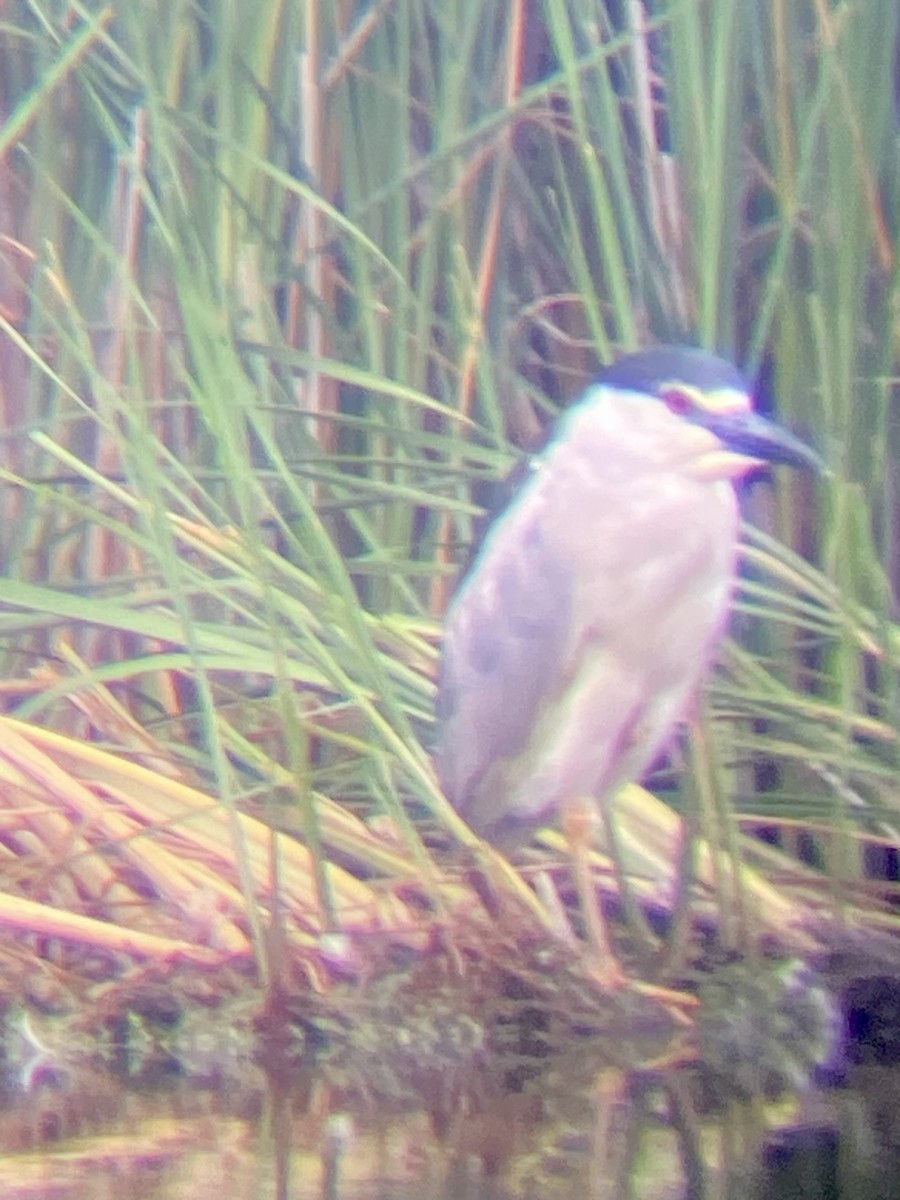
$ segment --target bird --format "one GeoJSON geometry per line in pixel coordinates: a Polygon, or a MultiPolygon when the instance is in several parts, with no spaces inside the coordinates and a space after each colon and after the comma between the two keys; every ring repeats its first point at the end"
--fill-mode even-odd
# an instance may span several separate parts
{"type": "Polygon", "coordinates": [[[754,411],[751,388],[734,363],[701,348],[660,346],[625,355],[602,370],[581,399],[564,413],[554,434],[511,503],[489,531],[447,609],[436,703],[438,730],[435,765],[442,792],[475,834],[504,851],[513,848],[576,801],[590,800],[604,814],[619,787],[641,779],[687,717],[728,622],[737,574],[740,514],[736,486],[748,472],[768,463],[820,470],[821,460],[801,439],[754,411]]]}

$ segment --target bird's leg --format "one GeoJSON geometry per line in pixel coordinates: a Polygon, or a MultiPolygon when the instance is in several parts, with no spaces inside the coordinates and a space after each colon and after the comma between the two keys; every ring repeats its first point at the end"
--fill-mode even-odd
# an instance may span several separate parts
{"type": "Polygon", "coordinates": [[[563,829],[569,848],[574,879],[580,907],[585,922],[592,961],[590,965],[591,973],[606,990],[615,990],[625,986],[627,978],[613,950],[606,921],[592,878],[589,856],[593,843],[598,814],[596,807],[592,802],[582,799],[567,803],[563,813],[563,829]]]}
{"type": "MultiPolygon", "coordinates": [[[[589,854],[593,844],[596,825],[601,816],[592,801],[581,800],[567,804],[563,811],[563,829],[568,843],[578,899],[586,926],[590,957],[589,966],[590,974],[607,993],[628,987],[632,991],[652,998],[663,1004],[677,1022],[688,1026],[692,1023],[686,1011],[698,1005],[697,998],[690,994],[637,980],[629,980],[612,947],[607,924],[592,878],[589,854]]],[[[602,820],[610,820],[608,813],[602,820]]]]}

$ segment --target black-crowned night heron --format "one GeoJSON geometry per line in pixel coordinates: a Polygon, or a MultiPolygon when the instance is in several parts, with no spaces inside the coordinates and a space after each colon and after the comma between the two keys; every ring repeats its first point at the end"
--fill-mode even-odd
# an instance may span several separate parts
{"type": "Polygon", "coordinates": [[[562,419],[558,431],[513,503],[491,530],[447,614],[438,701],[440,739],[435,762],[445,795],[473,829],[489,841],[506,847],[551,818],[563,805],[589,796],[604,805],[620,786],[643,776],[691,704],[728,617],[736,569],[739,512],[734,483],[761,461],[815,467],[819,460],[803,443],[754,412],[747,383],[733,365],[705,351],[662,347],[626,357],[613,364],[562,419]]]}

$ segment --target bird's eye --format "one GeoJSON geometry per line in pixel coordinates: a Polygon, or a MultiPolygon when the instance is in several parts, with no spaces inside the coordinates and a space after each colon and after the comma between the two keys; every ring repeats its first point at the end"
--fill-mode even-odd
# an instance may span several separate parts
{"type": "Polygon", "coordinates": [[[680,416],[686,415],[694,409],[695,403],[689,392],[676,386],[669,386],[662,391],[661,397],[668,408],[673,414],[680,416]]]}

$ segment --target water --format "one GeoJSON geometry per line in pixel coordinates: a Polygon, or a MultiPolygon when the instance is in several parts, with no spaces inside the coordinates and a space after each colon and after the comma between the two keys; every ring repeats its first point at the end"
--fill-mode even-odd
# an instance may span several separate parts
{"type": "Polygon", "coordinates": [[[897,982],[885,975],[856,979],[838,996],[824,992],[810,971],[798,963],[727,965],[704,975],[689,1019],[634,999],[576,1005],[571,991],[557,1007],[542,990],[517,987],[464,1013],[439,1000],[410,997],[404,974],[315,1008],[312,996],[298,999],[285,1028],[260,1032],[257,1000],[244,996],[219,1009],[171,1004],[164,988],[135,994],[133,1008],[107,1024],[104,1042],[84,1016],[10,1008],[4,1022],[5,1068],[0,1103],[0,1196],[63,1198],[326,1198],[330,1200],[550,1200],[566,1198],[668,1200],[693,1197],[885,1200],[900,1193],[900,1038],[891,1037],[897,982]]]}
{"type": "Polygon", "coordinates": [[[288,1088],[260,1074],[229,1090],[211,1090],[175,1081],[148,1091],[126,1089],[110,1075],[84,1073],[64,1081],[44,1078],[0,1115],[0,1196],[75,1200],[199,1200],[205,1198],[296,1200],[550,1200],[585,1196],[595,1200],[667,1200],[679,1197],[847,1197],[880,1200],[899,1194],[900,1074],[894,1069],[871,1071],[839,1088],[808,1090],[775,1098],[722,1096],[698,1066],[628,1071],[606,1065],[598,1047],[579,1047],[577,1053],[561,1056],[529,1079],[481,1071],[448,1082],[437,1077],[417,1105],[344,1090],[324,1072],[301,1077],[288,1088]]]}

